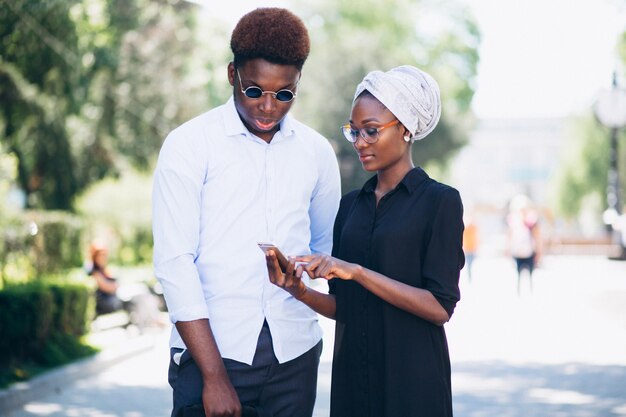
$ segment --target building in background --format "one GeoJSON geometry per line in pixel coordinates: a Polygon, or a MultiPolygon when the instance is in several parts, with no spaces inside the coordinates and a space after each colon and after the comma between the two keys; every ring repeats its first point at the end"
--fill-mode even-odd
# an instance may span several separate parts
{"type": "Polygon", "coordinates": [[[570,241],[591,240],[602,240],[604,235],[600,219],[589,219],[586,225],[568,223],[554,217],[551,207],[554,190],[554,180],[568,142],[566,125],[568,119],[560,118],[494,119],[480,120],[470,137],[468,145],[461,150],[451,165],[450,181],[460,192],[467,210],[471,210],[481,232],[481,252],[499,253],[506,247],[506,216],[508,204],[514,195],[526,194],[541,213],[544,234],[548,243],[555,245],[570,241]]]}

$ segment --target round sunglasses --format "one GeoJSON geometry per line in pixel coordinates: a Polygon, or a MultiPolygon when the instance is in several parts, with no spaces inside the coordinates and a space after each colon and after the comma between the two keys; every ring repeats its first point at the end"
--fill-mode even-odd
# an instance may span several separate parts
{"type": "MultiPolygon", "coordinates": [[[[265,91],[260,88],[256,86],[251,86],[244,89],[241,81],[241,77],[238,68],[237,73],[239,80],[242,93],[247,97],[253,99],[257,99],[261,98],[265,94],[270,94],[277,100],[281,102],[289,102],[293,100],[297,95],[297,93],[287,89],[282,89],[276,92],[270,91],[265,91]]],[[[296,85],[298,85],[299,79],[296,85]]]]}

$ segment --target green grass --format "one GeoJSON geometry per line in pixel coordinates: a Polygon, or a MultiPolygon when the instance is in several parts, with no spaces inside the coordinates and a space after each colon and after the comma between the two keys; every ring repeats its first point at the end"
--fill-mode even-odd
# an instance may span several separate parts
{"type": "Polygon", "coordinates": [[[99,349],[82,341],[70,336],[63,336],[50,341],[36,358],[29,358],[29,360],[19,363],[10,364],[7,366],[0,366],[0,389],[6,388],[10,385],[17,382],[28,380],[47,371],[58,367],[95,354],[99,349]]]}

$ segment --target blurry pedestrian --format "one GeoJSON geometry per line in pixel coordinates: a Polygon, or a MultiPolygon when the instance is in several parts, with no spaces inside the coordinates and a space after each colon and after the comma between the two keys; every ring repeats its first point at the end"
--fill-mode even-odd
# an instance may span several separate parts
{"type": "Polygon", "coordinates": [[[534,208],[530,199],[525,195],[519,194],[512,199],[509,206],[509,212],[507,218],[508,234],[508,252],[515,262],[517,271],[517,293],[520,294],[520,289],[522,276],[525,270],[529,280],[530,289],[532,293],[533,284],[532,280],[534,271],[541,258],[541,238],[538,214],[534,208]]]}
{"type": "Polygon", "coordinates": [[[307,263],[296,268],[292,260],[285,274],[281,272],[275,256],[267,255],[271,280],[314,310],[337,321],[332,374],[330,417],[347,417],[452,416],[450,360],[443,325],[449,320],[460,297],[458,282],[464,259],[462,248],[463,210],[459,194],[455,189],[431,179],[423,169],[414,167],[411,154],[412,142],[426,137],[437,125],[441,110],[439,89],[434,79],[416,67],[402,66],[386,72],[375,71],[368,74],[356,90],[349,124],[343,127],[344,135],[353,145],[365,170],[377,173],[360,188],[343,196],[335,224],[333,255],[312,255],[296,257],[295,261],[307,263]],[[303,268],[311,276],[329,280],[329,294],[324,294],[307,287],[301,279],[303,268]]]}
{"type": "Polygon", "coordinates": [[[102,315],[123,310],[128,314],[128,324],[136,325],[142,331],[149,327],[162,327],[166,324],[161,318],[159,300],[157,296],[151,292],[146,282],[125,282],[121,283],[108,266],[108,257],[109,251],[106,245],[99,240],[95,240],[90,246],[90,264],[88,268],[88,274],[96,280],[96,315],[102,315]]]}
{"type": "Polygon", "coordinates": [[[340,185],[338,163],[331,144],[317,132],[295,119],[289,112],[297,96],[303,67],[310,48],[309,33],[300,18],[283,8],[258,8],[242,17],[232,33],[230,44],[235,59],[226,67],[233,95],[227,102],[187,122],[169,134],[162,147],[154,176],[153,204],[154,261],[156,275],[162,285],[171,320],[175,325],[170,342],[169,381],[174,393],[173,417],[183,408],[202,405],[207,416],[219,415],[240,416],[245,404],[277,417],[311,417],[315,402],[322,333],[316,313],[268,281],[264,256],[256,243],[263,241],[274,243],[287,253],[329,252],[332,245],[332,226],[340,200],[340,185]]]}
{"type": "Polygon", "coordinates": [[[478,228],[471,215],[467,215],[464,220],[463,244],[463,248],[465,256],[465,268],[469,282],[471,282],[472,276],[472,267],[477,253],[479,241],[478,240],[478,228]]]}
{"type": "Polygon", "coordinates": [[[93,277],[96,283],[96,313],[100,315],[110,313],[122,309],[123,305],[122,300],[118,297],[117,293],[119,286],[118,282],[111,272],[108,266],[108,249],[101,241],[94,241],[90,246],[90,262],[88,274],[93,277]]]}

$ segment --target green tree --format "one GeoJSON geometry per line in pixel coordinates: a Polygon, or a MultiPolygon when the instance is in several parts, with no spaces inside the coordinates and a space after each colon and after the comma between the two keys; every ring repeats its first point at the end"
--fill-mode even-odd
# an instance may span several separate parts
{"type": "Polygon", "coordinates": [[[0,5],[0,100],[3,104],[1,114],[4,129],[0,138],[18,159],[18,182],[30,198],[29,203],[35,205],[41,203],[53,208],[69,208],[67,203],[79,188],[69,143],[69,133],[66,126],[67,115],[76,112],[80,106],[77,87],[81,81],[80,69],[75,67],[58,52],[63,48],[77,49],[78,37],[69,15],[69,9],[76,2],[13,2],[3,1],[0,5]],[[62,45],[57,39],[63,39],[62,45]]]}
{"type": "Polygon", "coordinates": [[[18,183],[27,195],[27,206],[49,209],[71,209],[75,195],[93,182],[116,173],[128,163],[144,169],[150,165],[166,133],[173,127],[197,113],[204,103],[201,85],[191,85],[188,63],[195,45],[194,26],[195,6],[187,2],[172,0],[78,0],[16,1],[0,0],[0,99],[3,104],[0,114],[0,140],[18,160],[18,183]]]}
{"type": "MultiPolygon", "coordinates": [[[[142,170],[150,166],[165,135],[175,126],[212,106],[222,103],[232,91],[226,80],[225,67],[230,57],[226,26],[209,15],[203,15],[202,37],[198,39],[194,23],[199,8],[189,3],[177,0],[0,0],[0,98],[3,104],[0,114],[0,141],[18,161],[18,182],[26,194],[29,207],[71,209],[75,196],[93,182],[118,172],[131,164],[142,170]]],[[[430,71],[441,84],[444,101],[444,116],[432,138],[414,145],[416,163],[424,164],[434,161],[441,163],[463,144],[477,61],[478,31],[464,9],[454,3],[432,4],[423,1],[323,0],[313,4],[301,1],[292,8],[307,21],[313,40],[312,54],[305,68],[301,99],[295,109],[301,119],[314,126],[333,141],[342,165],[345,190],[360,185],[365,175],[357,165],[350,145],[339,136],[339,127],[347,118],[354,89],[366,72],[375,69],[387,69],[402,64],[413,64],[430,71]],[[414,22],[441,22],[436,32],[414,22]]]]}
{"type": "Polygon", "coordinates": [[[573,138],[556,179],[558,192],[555,201],[558,212],[567,218],[574,218],[581,212],[583,203],[592,197],[594,201],[602,201],[605,208],[605,193],[606,195],[609,146],[609,137],[608,132],[598,126],[598,122],[591,116],[572,119],[567,136],[573,138]]]}
{"type": "Polygon", "coordinates": [[[454,2],[437,3],[405,0],[323,0],[316,2],[299,2],[297,12],[304,18],[312,36],[311,55],[304,68],[301,97],[294,111],[333,141],[340,162],[344,192],[360,186],[370,174],[364,172],[356,160],[352,146],[342,137],[339,127],[347,121],[355,88],[367,72],[373,70],[387,70],[403,64],[415,65],[431,73],[440,84],[443,102],[443,114],[439,125],[428,139],[413,144],[414,160],[418,166],[433,163],[444,165],[447,159],[466,142],[466,130],[471,122],[468,111],[474,91],[473,86],[478,60],[477,50],[480,39],[478,29],[465,8],[454,2]]]}
{"type": "MultiPolygon", "coordinates": [[[[567,218],[575,218],[580,212],[585,201],[601,201],[601,210],[607,209],[606,195],[610,148],[610,131],[599,123],[592,114],[591,109],[588,115],[571,120],[572,128],[568,137],[572,138],[572,143],[569,147],[570,152],[565,161],[560,167],[556,180],[556,190],[555,207],[560,214],[567,218]]],[[[626,193],[626,133],[623,128],[618,134],[618,159],[620,190],[622,198],[621,203],[625,205],[624,197],[626,193]]],[[[626,31],[620,36],[616,48],[617,54],[626,67],[626,31]]]]}

